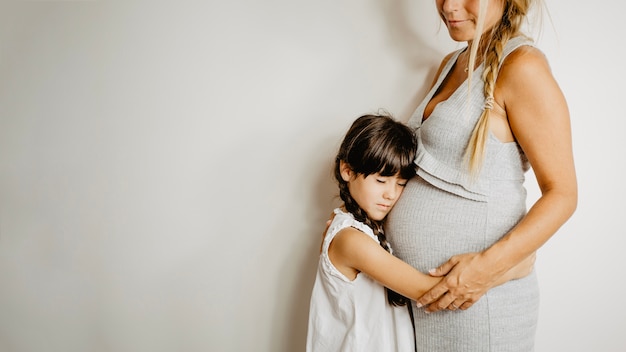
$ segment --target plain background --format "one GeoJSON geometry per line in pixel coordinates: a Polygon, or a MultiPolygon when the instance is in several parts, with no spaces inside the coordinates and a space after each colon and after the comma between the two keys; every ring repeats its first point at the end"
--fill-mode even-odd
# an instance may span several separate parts
{"type": "MultiPolygon", "coordinates": [[[[419,102],[442,56],[456,47],[435,14],[434,1],[384,0],[124,1],[5,1],[0,4],[0,352],[96,352],[245,351],[290,352],[303,351],[310,291],[313,283],[320,237],[327,217],[336,202],[330,166],[341,136],[356,116],[385,109],[404,121],[419,102]]],[[[623,83],[626,78],[620,47],[625,33],[620,1],[582,2],[550,0],[539,41],[570,104],[580,191],[579,207],[573,218],[540,250],[537,264],[542,292],[537,351],[622,351],[626,349],[624,289],[624,149],[623,83]]],[[[529,204],[539,195],[532,175],[528,174],[529,204]]]]}

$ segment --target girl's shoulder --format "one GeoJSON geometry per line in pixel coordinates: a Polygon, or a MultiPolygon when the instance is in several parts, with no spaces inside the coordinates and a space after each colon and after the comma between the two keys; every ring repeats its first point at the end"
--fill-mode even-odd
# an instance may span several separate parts
{"type": "Polygon", "coordinates": [[[376,248],[380,248],[371,228],[360,222],[355,219],[352,214],[345,212],[340,209],[335,209],[334,213],[335,215],[328,229],[322,246],[321,259],[329,272],[340,273],[339,277],[348,281],[352,281],[357,277],[358,273],[354,266],[355,264],[363,261],[371,251],[372,247],[376,248]]]}
{"type": "Polygon", "coordinates": [[[341,230],[347,228],[354,228],[371,236],[372,237],[374,236],[371,228],[363,223],[355,219],[351,213],[345,211],[340,208],[337,208],[333,211],[335,215],[329,227],[327,234],[333,236],[337,234],[341,230]]]}
{"type": "Polygon", "coordinates": [[[377,239],[370,227],[355,219],[352,213],[346,212],[339,208],[333,210],[334,216],[326,232],[322,246],[322,251],[327,251],[331,243],[337,235],[339,233],[343,230],[354,230],[363,233],[377,241],[377,239]]]}

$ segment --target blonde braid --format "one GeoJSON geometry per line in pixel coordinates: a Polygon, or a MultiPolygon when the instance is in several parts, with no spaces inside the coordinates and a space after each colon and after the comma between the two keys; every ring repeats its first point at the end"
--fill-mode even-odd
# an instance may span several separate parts
{"type": "Polygon", "coordinates": [[[484,157],[489,130],[489,118],[491,109],[495,103],[494,96],[495,84],[497,80],[505,46],[510,39],[519,32],[521,25],[526,13],[528,3],[520,6],[513,1],[506,1],[502,18],[491,31],[489,35],[483,36],[480,41],[489,40],[485,53],[484,68],[482,79],[484,83],[484,89],[485,105],[482,113],[473,131],[465,152],[465,157],[469,164],[470,172],[475,177],[480,171],[484,157]]]}

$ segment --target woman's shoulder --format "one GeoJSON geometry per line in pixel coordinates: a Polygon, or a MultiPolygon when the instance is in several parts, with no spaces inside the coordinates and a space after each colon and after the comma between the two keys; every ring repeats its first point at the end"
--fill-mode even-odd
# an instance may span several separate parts
{"type": "Polygon", "coordinates": [[[547,58],[543,52],[535,46],[529,45],[522,45],[511,52],[504,60],[500,69],[498,83],[500,85],[512,86],[523,85],[530,79],[537,78],[537,76],[550,75],[551,71],[547,58]]]}
{"type": "Polygon", "coordinates": [[[548,66],[548,61],[544,53],[538,48],[532,45],[521,45],[510,52],[504,60],[500,71],[501,73],[512,72],[527,72],[527,70],[531,70],[548,66]]]}
{"type": "Polygon", "coordinates": [[[450,52],[446,55],[444,57],[441,62],[441,66],[444,66],[452,57],[456,55],[459,50],[455,50],[455,51],[450,52]]]}
{"type": "Polygon", "coordinates": [[[532,104],[535,100],[553,90],[558,89],[556,82],[547,58],[543,52],[535,46],[524,45],[515,49],[507,56],[502,65],[497,80],[497,86],[498,94],[504,102],[500,104],[508,110],[513,102],[521,103],[516,105],[532,104]]]}
{"type": "Polygon", "coordinates": [[[429,89],[433,87],[436,83],[438,78],[441,74],[445,68],[446,66],[453,57],[463,49],[459,49],[449,53],[442,59],[437,70],[429,87],[429,89]]]}
{"type": "Polygon", "coordinates": [[[442,70],[446,65],[452,59],[457,55],[459,55],[463,50],[467,50],[464,48],[460,49],[458,49],[448,53],[449,54],[446,54],[442,60],[441,59],[439,70],[442,70]]]}

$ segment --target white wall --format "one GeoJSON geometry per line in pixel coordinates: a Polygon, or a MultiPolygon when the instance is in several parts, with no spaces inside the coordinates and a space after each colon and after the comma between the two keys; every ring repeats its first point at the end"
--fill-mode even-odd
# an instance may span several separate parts
{"type": "MultiPolygon", "coordinates": [[[[0,352],[272,351],[290,352],[303,350],[309,299],[320,235],[335,200],[329,165],[342,134],[356,115],[384,108],[405,120],[418,102],[442,55],[455,47],[438,21],[432,1],[319,0],[315,1],[129,1],[7,1],[0,3],[0,352]]],[[[552,1],[541,44],[570,103],[580,188],[580,207],[569,223],[541,250],[537,264],[543,291],[537,351],[623,351],[626,347],[626,307],[623,303],[624,186],[622,169],[625,119],[621,86],[626,76],[618,48],[624,34],[616,0],[596,6],[591,2],[552,1]]],[[[537,197],[536,185],[529,182],[531,200],[537,197]]]]}

